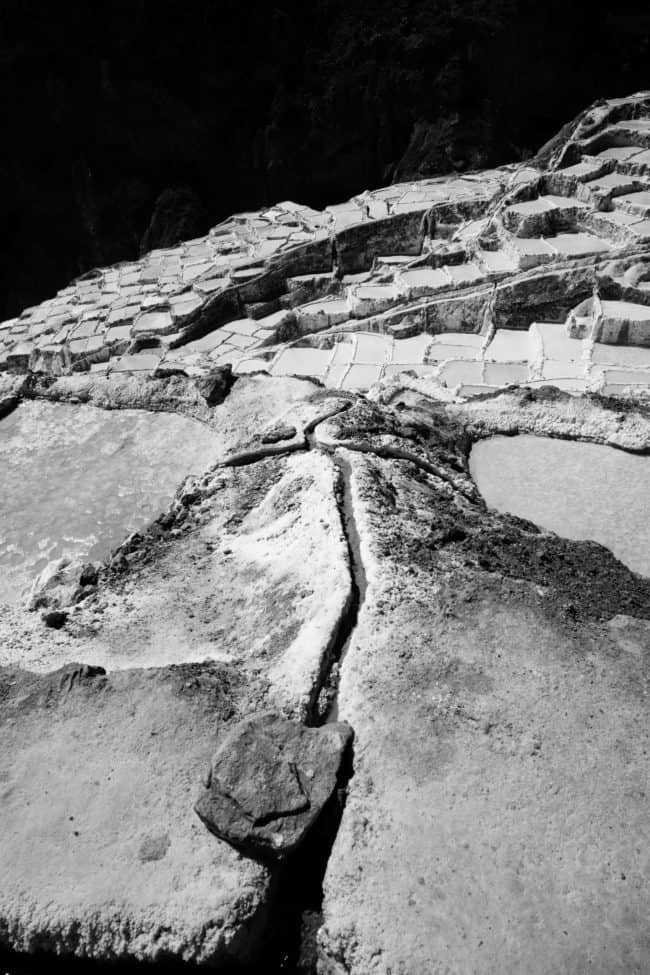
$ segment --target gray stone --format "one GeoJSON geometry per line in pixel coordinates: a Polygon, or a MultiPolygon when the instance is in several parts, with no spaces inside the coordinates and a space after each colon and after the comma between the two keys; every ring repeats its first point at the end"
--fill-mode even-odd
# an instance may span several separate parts
{"type": "Polygon", "coordinates": [[[197,380],[197,387],[209,406],[216,406],[224,400],[231,388],[235,380],[232,374],[232,368],[230,363],[213,369],[209,374],[197,380]]]}
{"type": "Polygon", "coordinates": [[[91,586],[96,585],[98,577],[98,571],[97,566],[92,563],[87,563],[83,565],[79,578],[79,584],[82,586],[91,586]]]}
{"type": "Polygon", "coordinates": [[[79,586],[79,578],[82,567],[81,563],[68,557],[63,557],[58,559],[50,561],[35,580],[30,591],[28,605],[31,610],[42,608],[55,610],[62,609],[72,604],[79,586]]]}
{"type": "Polygon", "coordinates": [[[62,628],[68,619],[68,612],[61,610],[48,610],[42,614],[42,618],[45,625],[51,628],[58,629],[62,628]]]}
{"type": "Polygon", "coordinates": [[[297,432],[295,426],[279,423],[264,433],[261,438],[262,443],[267,444],[272,444],[283,441],[291,440],[296,436],[297,432]]]}
{"type": "Polygon", "coordinates": [[[283,859],[298,847],[335,790],[345,752],[352,739],[352,729],[345,723],[329,724],[319,728],[308,728],[272,712],[240,721],[224,738],[214,756],[204,790],[195,805],[196,812],[210,831],[251,855],[283,859]]]}

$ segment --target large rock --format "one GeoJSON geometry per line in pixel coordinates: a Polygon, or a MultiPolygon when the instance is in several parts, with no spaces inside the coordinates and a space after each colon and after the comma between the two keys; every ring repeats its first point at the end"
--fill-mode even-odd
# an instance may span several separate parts
{"type": "Polygon", "coordinates": [[[65,556],[49,562],[34,581],[29,594],[28,603],[29,609],[34,610],[42,608],[58,610],[72,604],[81,584],[80,580],[84,564],[80,561],[65,556]]]}
{"type": "Polygon", "coordinates": [[[211,831],[244,851],[261,856],[282,859],[294,851],[314,824],[335,789],[345,751],[352,738],[351,728],[344,723],[328,724],[319,728],[305,727],[276,714],[269,713],[249,718],[229,730],[215,753],[207,779],[206,788],[197,801],[195,808],[200,818],[211,831]]]}
{"type": "Polygon", "coordinates": [[[237,675],[226,668],[208,665],[106,674],[100,668],[72,665],[42,677],[19,670],[0,670],[0,725],[3,745],[0,760],[0,940],[19,951],[45,950],[91,958],[157,960],[171,957],[222,966],[250,960],[256,952],[268,905],[269,875],[262,866],[240,857],[231,847],[207,833],[196,818],[192,806],[196,784],[212,754],[219,723],[237,714],[241,704],[237,675]]]}
{"type": "Polygon", "coordinates": [[[197,382],[197,387],[204,398],[208,406],[214,406],[220,404],[227,396],[234,382],[234,378],[232,375],[232,367],[228,364],[211,370],[207,375],[200,378],[197,382]]]}

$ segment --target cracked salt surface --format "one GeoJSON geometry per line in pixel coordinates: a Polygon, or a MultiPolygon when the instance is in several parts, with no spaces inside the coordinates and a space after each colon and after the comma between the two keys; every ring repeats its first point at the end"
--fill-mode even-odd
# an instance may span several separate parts
{"type": "Polygon", "coordinates": [[[93,407],[28,402],[0,422],[0,603],[16,603],[50,560],[66,556],[90,560],[104,559],[130,532],[141,529],[168,505],[185,474],[200,473],[217,460],[218,444],[208,429],[194,420],[176,415],[129,410],[110,413],[93,407]]]}
{"type": "Polygon", "coordinates": [[[497,436],[475,443],[470,456],[470,471],[488,506],[532,521],[541,528],[571,539],[593,540],[609,548],[618,559],[637,573],[650,577],[650,457],[636,455],[605,446],[526,435],[511,437],[497,436]]]}

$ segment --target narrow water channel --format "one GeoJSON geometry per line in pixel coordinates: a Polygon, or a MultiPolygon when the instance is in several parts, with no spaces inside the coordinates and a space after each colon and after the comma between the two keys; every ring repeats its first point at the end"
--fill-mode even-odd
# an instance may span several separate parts
{"type": "MultiPolygon", "coordinates": [[[[351,486],[352,469],[349,460],[338,451],[333,457],[341,475],[343,488],[342,511],[343,528],[347,543],[350,568],[352,598],[350,608],[340,630],[338,640],[333,655],[340,669],[347,652],[357,624],[359,613],[365,599],[367,587],[367,580],[361,552],[360,539],[355,519],[351,486]]],[[[339,721],[338,694],[336,694],[327,715],[327,723],[333,723],[339,721]]]]}
{"type": "Polygon", "coordinates": [[[541,528],[571,539],[596,541],[610,549],[617,558],[637,573],[650,577],[650,457],[636,455],[606,446],[525,435],[511,437],[498,436],[475,443],[470,456],[470,471],[482,495],[489,507],[530,520],[541,528]]]}

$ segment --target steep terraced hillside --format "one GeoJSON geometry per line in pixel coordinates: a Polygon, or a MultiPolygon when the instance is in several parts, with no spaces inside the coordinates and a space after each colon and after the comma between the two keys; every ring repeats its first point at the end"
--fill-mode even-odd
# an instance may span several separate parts
{"type": "MultiPolygon", "coordinates": [[[[650,581],[595,540],[573,540],[486,505],[469,471],[472,445],[495,435],[550,437],[601,445],[616,474],[619,452],[636,455],[625,476],[641,480],[627,496],[645,502],[650,446],[650,92],[595,104],[526,164],[390,186],[318,211],[290,202],[230,218],[201,238],[86,274],[41,304],[0,325],[0,439],[20,444],[0,475],[0,560],[12,597],[0,605],[0,965],[12,975],[77,960],[89,973],[97,962],[153,963],[180,973],[206,964],[219,971],[376,975],[648,972],[647,772],[650,581]],[[87,491],[111,519],[124,518],[124,538],[102,562],[86,560],[111,546],[87,491]],[[29,530],[29,563],[20,564],[21,490],[42,509],[29,530]],[[170,474],[192,466],[169,503],[152,521],[147,504],[164,504],[170,474]],[[18,598],[19,582],[53,551],[58,555],[18,598]],[[108,425],[99,410],[128,410],[129,422],[108,425]],[[184,422],[159,424],[161,412],[182,414],[184,422]],[[46,515],[65,499],[65,519],[46,515]]],[[[583,470],[576,482],[593,507],[619,496],[583,470]]]]}

